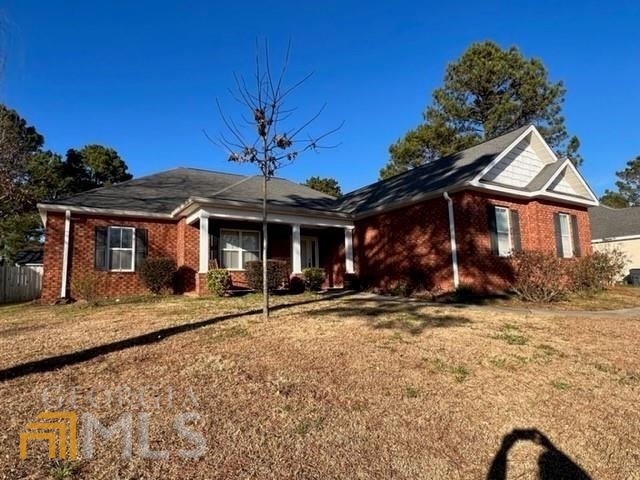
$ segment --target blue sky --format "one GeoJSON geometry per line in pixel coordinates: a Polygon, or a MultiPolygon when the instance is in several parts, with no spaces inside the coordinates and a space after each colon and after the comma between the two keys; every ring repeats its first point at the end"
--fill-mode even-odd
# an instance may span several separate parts
{"type": "Polygon", "coordinates": [[[15,109],[46,138],[46,148],[61,152],[93,142],[116,148],[136,177],[175,166],[188,166],[250,174],[256,168],[228,163],[224,152],[204,138],[203,129],[213,136],[225,130],[214,105],[218,97],[231,117],[238,118],[242,110],[229,96],[228,89],[234,85],[233,72],[252,75],[256,38],[268,38],[275,62],[280,59],[289,38],[294,43],[288,78],[292,81],[313,70],[314,76],[291,98],[297,120],[304,121],[326,103],[325,111],[309,133],[323,132],[344,122],[342,129],[331,139],[340,147],[303,155],[279,174],[300,183],[312,175],[335,177],[345,192],[374,181],[387,159],[387,146],[419,123],[433,89],[441,85],[446,64],[458,58],[471,43],[490,39],[505,47],[517,45],[527,57],[539,57],[545,64],[552,80],[563,80],[568,91],[563,111],[569,132],[579,136],[585,161],[582,171],[597,194],[613,186],[616,170],[640,153],[640,29],[640,5],[637,1],[527,2],[354,2],[346,1],[310,2],[119,1],[101,2],[5,0],[1,7],[9,24],[7,65],[0,89],[0,101],[15,109]]]}

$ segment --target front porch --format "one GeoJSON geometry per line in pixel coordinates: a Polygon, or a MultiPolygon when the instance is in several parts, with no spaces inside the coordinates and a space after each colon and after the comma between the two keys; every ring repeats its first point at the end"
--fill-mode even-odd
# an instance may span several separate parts
{"type": "MultiPolygon", "coordinates": [[[[319,215],[315,216],[288,215],[280,213],[269,213],[267,234],[268,240],[267,259],[284,260],[287,264],[291,277],[301,277],[303,269],[309,267],[319,267],[325,271],[325,288],[343,287],[344,275],[354,273],[353,224],[350,220],[319,215]]],[[[196,277],[196,293],[202,295],[207,293],[206,282],[206,273],[211,268],[226,268],[230,273],[234,287],[246,288],[245,264],[249,261],[262,260],[262,225],[260,212],[213,209],[200,209],[187,219],[187,224],[194,228],[198,228],[199,236],[198,263],[199,267],[196,277]]]]}

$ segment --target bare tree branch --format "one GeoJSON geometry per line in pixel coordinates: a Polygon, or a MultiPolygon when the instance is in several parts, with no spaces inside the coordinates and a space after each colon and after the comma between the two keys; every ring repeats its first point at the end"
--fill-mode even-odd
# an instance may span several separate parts
{"type": "Polygon", "coordinates": [[[235,90],[231,91],[232,98],[246,109],[238,117],[243,121],[239,125],[223,111],[220,101],[216,100],[217,109],[223,123],[230,134],[230,138],[220,134],[217,139],[212,139],[205,133],[208,139],[225,150],[230,161],[241,163],[254,163],[263,175],[263,210],[262,215],[263,237],[262,253],[263,267],[263,315],[266,320],[269,312],[269,294],[267,280],[267,246],[268,198],[267,183],[279,169],[290,165],[305,151],[323,148],[334,148],[338,145],[324,146],[320,142],[338,131],[343,124],[318,136],[308,135],[306,139],[297,138],[317,119],[325,109],[326,103],[310,118],[299,126],[285,127],[292,121],[296,108],[284,108],[285,99],[307,81],[313,73],[308,74],[298,81],[289,86],[285,86],[285,78],[289,63],[291,48],[290,39],[277,79],[274,79],[268,43],[263,42],[264,59],[261,64],[260,45],[256,39],[255,71],[254,73],[255,91],[249,89],[243,76],[234,73],[235,90]],[[246,138],[255,138],[251,143],[246,138]]]}

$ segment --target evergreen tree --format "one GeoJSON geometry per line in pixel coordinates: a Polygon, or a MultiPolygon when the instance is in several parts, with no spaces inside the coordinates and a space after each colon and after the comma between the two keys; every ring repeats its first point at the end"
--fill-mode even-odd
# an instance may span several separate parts
{"type": "Polygon", "coordinates": [[[577,166],[583,161],[578,153],[580,143],[577,137],[569,137],[560,111],[566,90],[561,82],[550,82],[546,68],[541,61],[534,58],[528,59],[515,47],[503,50],[493,42],[488,41],[471,45],[461,58],[447,66],[443,86],[433,92],[433,101],[423,114],[424,123],[411,130],[402,138],[389,147],[390,160],[380,171],[380,178],[386,178],[529,124],[534,124],[548,143],[559,155],[569,157],[577,166]]]}

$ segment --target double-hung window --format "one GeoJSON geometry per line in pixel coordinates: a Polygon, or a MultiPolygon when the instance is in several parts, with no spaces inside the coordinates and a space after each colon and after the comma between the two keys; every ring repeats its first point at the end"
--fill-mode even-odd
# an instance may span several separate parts
{"type": "Polygon", "coordinates": [[[133,271],[134,267],[135,251],[134,228],[128,227],[108,227],[108,269],[112,271],[133,271]]]}
{"type": "Polygon", "coordinates": [[[577,217],[566,213],[556,213],[554,216],[556,243],[557,256],[564,258],[570,258],[576,256],[580,256],[580,250],[577,217]]]}
{"type": "Polygon", "coordinates": [[[94,267],[96,270],[120,272],[133,272],[140,266],[143,260],[147,255],[147,230],[143,228],[137,228],[125,226],[100,226],[95,228],[94,249],[94,267]]]}
{"type": "Polygon", "coordinates": [[[488,205],[488,218],[492,252],[497,255],[503,257],[509,256],[513,253],[521,250],[520,228],[518,211],[501,206],[488,205]]]}
{"type": "Polygon", "coordinates": [[[221,259],[223,268],[234,270],[244,270],[247,261],[260,260],[260,234],[256,231],[238,230],[224,229],[220,231],[220,239],[221,259]]]}
{"type": "Polygon", "coordinates": [[[496,230],[498,253],[499,256],[509,256],[512,250],[510,230],[509,213],[509,209],[502,207],[495,207],[496,225],[496,230]]]}

